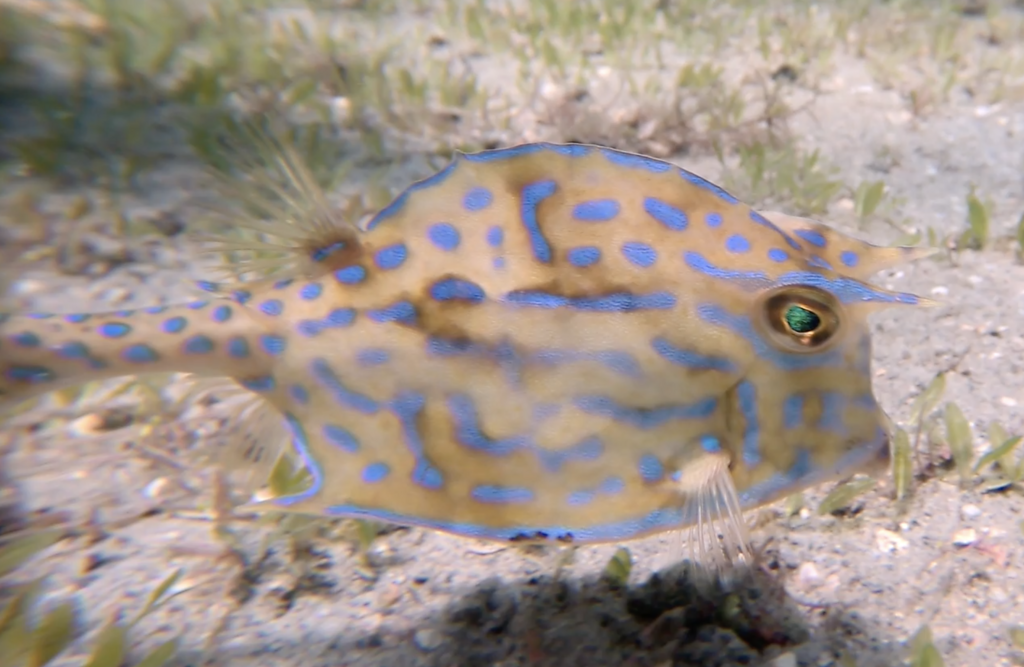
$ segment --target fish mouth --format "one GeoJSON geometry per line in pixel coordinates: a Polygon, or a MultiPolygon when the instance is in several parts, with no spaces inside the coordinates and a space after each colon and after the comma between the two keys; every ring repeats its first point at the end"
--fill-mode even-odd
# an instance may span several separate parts
{"type": "Polygon", "coordinates": [[[806,450],[790,470],[777,473],[769,478],[740,491],[738,495],[742,509],[750,509],[765,505],[802,490],[861,473],[875,476],[886,471],[889,465],[891,456],[889,435],[880,427],[875,438],[850,448],[832,464],[824,467],[812,467],[806,450]]]}

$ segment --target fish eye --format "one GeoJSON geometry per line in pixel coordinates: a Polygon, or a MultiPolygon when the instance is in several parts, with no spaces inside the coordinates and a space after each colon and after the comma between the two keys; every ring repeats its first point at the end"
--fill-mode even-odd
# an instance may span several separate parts
{"type": "Polygon", "coordinates": [[[840,324],[839,305],[832,295],[820,289],[800,286],[787,286],[771,292],[764,297],[760,305],[762,330],[777,345],[788,351],[799,352],[819,351],[835,338],[840,324]]]}

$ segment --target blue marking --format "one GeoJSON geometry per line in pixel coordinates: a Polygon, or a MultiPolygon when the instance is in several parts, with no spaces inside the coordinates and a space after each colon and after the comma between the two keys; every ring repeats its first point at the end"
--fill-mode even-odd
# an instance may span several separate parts
{"type": "Polygon", "coordinates": [[[740,410],[746,422],[743,436],[742,451],[742,456],[745,463],[750,466],[756,465],[761,459],[759,448],[760,427],[758,419],[757,390],[754,384],[748,381],[744,381],[739,384],[736,389],[740,410]]]}
{"type": "Polygon", "coordinates": [[[198,300],[187,304],[185,306],[191,310],[200,310],[204,308],[209,304],[209,300],[198,300]]]}
{"type": "Polygon", "coordinates": [[[273,287],[278,290],[283,289],[289,286],[294,282],[294,278],[287,278],[278,280],[274,283],[273,287]]]}
{"type": "Polygon", "coordinates": [[[594,352],[591,356],[610,369],[615,372],[630,377],[638,378],[643,375],[640,365],[635,358],[628,353],[612,350],[594,352]]]}
{"type": "Polygon", "coordinates": [[[213,310],[211,314],[211,318],[214,322],[221,323],[227,322],[233,316],[233,311],[230,306],[220,305],[213,310]]]}
{"type": "Polygon", "coordinates": [[[646,197],[644,201],[644,210],[659,223],[671,230],[678,231],[682,231],[686,229],[689,223],[687,214],[683,211],[668,203],[653,197],[646,197]]]}
{"type": "Polygon", "coordinates": [[[478,354],[482,352],[481,348],[468,340],[462,339],[451,339],[434,336],[429,336],[427,340],[427,353],[433,356],[444,357],[451,357],[472,354],[478,354]]]}
{"type": "Polygon", "coordinates": [[[417,192],[443,183],[453,172],[457,165],[457,161],[452,161],[445,168],[431,176],[410,186],[371,219],[367,225],[367,231],[371,231],[378,225],[395,216],[402,210],[410,197],[417,192]]]}
{"type": "Polygon", "coordinates": [[[119,310],[114,312],[114,315],[118,317],[130,317],[134,315],[136,311],[134,310],[119,310]]]}
{"type": "Polygon", "coordinates": [[[252,391],[260,393],[272,391],[276,386],[276,380],[271,376],[267,375],[265,376],[258,376],[240,379],[239,382],[242,386],[252,391]]]}
{"type": "Polygon", "coordinates": [[[558,187],[554,180],[543,180],[524,186],[521,194],[520,219],[528,234],[533,254],[536,260],[546,264],[551,263],[552,253],[550,245],[540,229],[537,213],[537,209],[542,201],[554,195],[558,187]]]}
{"type": "Polygon", "coordinates": [[[339,282],[345,284],[357,284],[362,282],[366,277],[366,270],[361,265],[353,265],[339,269],[334,272],[335,279],[339,282]]]}
{"type": "Polygon", "coordinates": [[[814,468],[809,453],[806,449],[798,449],[794,463],[787,471],[778,473],[739,492],[739,497],[742,508],[751,507],[760,505],[769,500],[780,497],[814,472],[814,468]]]}
{"type": "Polygon", "coordinates": [[[640,457],[638,464],[638,469],[642,479],[646,482],[651,483],[660,481],[664,476],[664,467],[662,463],[658,458],[651,454],[645,454],[640,457]]]}
{"type": "Polygon", "coordinates": [[[555,450],[541,448],[531,444],[529,448],[534,450],[543,467],[550,472],[557,474],[568,461],[593,461],[599,458],[604,451],[605,446],[602,440],[596,436],[588,436],[568,448],[555,450]]]}
{"type": "Polygon", "coordinates": [[[840,255],[840,260],[843,265],[852,268],[858,265],[859,259],[858,255],[855,251],[845,250],[840,255]]]}
{"type": "Polygon", "coordinates": [[[311,364],[310,368],[313,375],[331,394],[336,403],[346,408],[352,409],[365,414],[376,414],[380,408],[379,404],[372,398],[348,388],[341,380],[331,367],[327,361],[321,358],[315,358],[311,364]]]}
{"type": "Polygon", "coordinates": [[[309,395],[308,390],[303,386],[298,384],[294,384],[289,387],[289,393],[294,401],[304,405],[308,403],[309,399],[309,395]]]}
{"type": "Polygon", "coordinates": [[[272,334],[264,334],[260,336],[260,342],[263,349],[266,353],[272,356],[278,356],[284,352],[286,348],[286,338],[272,334]]]}
{"type": "Polygon", "coordinates": [[[281,300],[277,299],[270,299],[261,303],[259,307],[260,311],[269,316],[279,316],[283,311],[283,304],[281,300]]]}
{"type": "Polygon", "coordinates": [[[464,394],[454,394],[447,399],[447,406],[454,423],[454,433],[457,441],[468,448],[494,456],[504,456],[518,449],[529,448],[532,443],[524,436],[515,436],[499,440],[491,438],[481,431],[476,406],[472,398],[464,394]]]}
{"type": "Polygon", "coordinates": [[[311,259],[316,262],[321,262],[331,255],[345,247],[345,243],[341,241],[337,241],[335,242],[315,250],[311,253],[311,259]]]}
{"type": "Polygon", "coordinates": [[[730,253],[740,254],[749,252],[751,248],[750,242],[743,236],[739,234],[735,234],[726,239],[726,248],[730,253]]]}
{"type": "Polygon", "coordinates": [[[718,279],[753,283],[755,287],[765,287],[771,282],[764,272],[754,271],[736,271],[717,267],[710,262],[700,253],[693,251],[687,251],[683,253],[684,260],[691,268],[714,278],[718,279]]]}
{"type": "Polygon", "coordinates": [[[251,291],[245,290],[240,289],[236,290],[232,293],[232,297],[237,304],[244,305],[250,301],[252,297],[251,291]]]}
{"type": "Polygon", "coordinates": [[[569,504],[575,506],[587,505],[593,501],[596,495],[594,491],[585,489],[584,490],[574,491],[568,494],[566,501],[569,504]]]}
{"type": "Polygon", "coordinates": [[[357,453],[360,449],[360,445],[357,439],[351,432],[344,428],[333,424],[325,424],[322,428],[322,432],[326,440],[332,445],[350,453],[357,453]]]}
{"type": "Polygon", "coordinates": [[[623,478],[616,476],[610,476],[601,482],[598,488],[598,493],[609,495],[619,494],[625,490],[625,484],[623,478]]]}
{"type": "Polygon", "coordinates": [[[375,255],[375,263],[381,270],[392,270],[401,266],[406,260],[408,256],[408,247],[403,243],[397,243],[380,249],[375,255]]]}
{"type": "Polygon", "coordinates": [[[479,502],[489,504],[518,504],[531,502],[534,498],[534,494],[530,489],[523,487],[502,486],[494,485],[480,485],[473,488],[470,494],[473,499],[479,502]]]}
{"type": "Polygon", "coordinates": [[[567,251],[567,259],[573,265],[580,268],[584,268],[592,265],[600,260],[601,253],[599,248],[595,246],[581,246],[572,248],[567,251]]]}
{"type": "Polygon", "coordinates": [[[39,336],[31,332],[20,332],[22,333],[15,334],[10,337],[13,342],[18,346],[32,348],[38,347],[41,343],[39,336]]]}
{"type": "Polygon", "coordinates": [[[75,324],[84,322],[88,320],[91,316],[90,314],[69,314],[64,317],[65,321],[69,323],[75,324]]]}
{"type": "Polygon", "coordinates": [[[356,310],[349,308],[339,308],[331,311],[323,321],[325,326],[333,328],[342,328],[350,326],[353,322],[356,315],[356,310]]]}
{"type": "Polygon", "coordinates": [[[365,466],[361,474],[361,478],[363,482],[372,484],[383,481],[390,473],[390,467],[385,462],[374,462],[365,466]]]}
{"type": "Polygon", "coordinates": [[[720,187],[692,173],[685,170],[679,169],[680,175],[688,182],[713,194],[722,200],[730,204],[735,204],[740,203],[738,199],[720,187]]]}
{"type": "Polygon", "coordinates": [[[627,242],[622,245],[621,250],[622,254],[629,262],[638,267],[645,268],[652,266],[657,260],[657,253],[653,247],[648,244],[640,242],[627,242]]]}
{"type": "Polygon", "coordinates": [[[496,248],[501,246],[504,241],[504,231],[500,225],[493,225],[488,229],[486,239],[489,246],[496,248]]]}
{"type": "Polygon", "coordinates": [[[722,449],[720,440],[712,434],[705,434],[700,437],[699,441],[703,450],[709,453],[719,453],[722,449]]]}
{"type": "Polygon", "coordinates": [[[416,465],[412,474],[413,482],[425,488],[433,490],[441,488],[444,483],[442,473],[426,458],[422,436],[419,430],[418,419],[424,408],[426,400],[424,395],[413,391],[400,391],[394,398],[391,404],[391,409],[400,422],[406,447],[416,460],[416,465]]]}
{"type": "Polygon", "coordinates": [[[73,359],[81,359],[89,357],[89,351],[86,345],[78,341],[63,343],[57,350],[60,355],[66,358],[73,359]]]}
{"type": "Polygon", "coordinates": [[[816,247],[823,248],[826,244],[826,239],[822,234],[814,230],[805,229],[794,230],[794,234],[816,247]]]}
{"type": "Polygon", "coordinates": [[[498,162],[534,154],[545,151],[551,151],[567,157],[582,157],[588,154],[591,150],[590,146],[579,144],[555,144],[543,142],[535,142],[507,148],[487,150],[472,154],[468,154],[461,156],[468,161],[475,162],[498,162]]]}
{"type": "Polygon", "coordinates": [[[410,301],[400,301],[380,309],[375,309],[367,311],[367,315],[373,322],[383,323],[396,322],[411,325],[415,324],[417,320],[417,315],[415,306],[410,301]]]}
{"type": "Polygon", "coordinates": [[[473,187],[464,195],[462,205],[467,211],[474,212],[487,208],[493,201],[493,197],[491,191],[483,187],[473,187]]]}
{"type": "Polygon", "coordinates": [[[122,358],[131,363],[149,363],[156,362],[160,357],[153,348],[145,344],[135,344],[125,348],[122,352],[122,358]]]}
{"type": "Polygon", "coordinates": [[[797,251],[802,251],[803,249],[800,244],[769,220],[759,213],[751,209],[749,212],[749,217],[754,223],[772,230],[781,236],[791,248],[797,251]]]}
{"type": "Polygon", "coordinates": [[[506,260],[502,257],[493,258],[492,267],[498,270],[504,269],[506,265],[506,260]]]}
{"type": "Polygon", "coordinates": [[[51,313],[34,312],[36,313],[28,313],[26,316],[32,319],[39,320],[49,319],[55,316],[51,313]]]}
{"type": "Polygon", "coordinates": [[[208,292],[215,292],[219,289],[216,284],[210,281],[200,280],[195,283],[198,288],[203,291],[208,292]]]}
{"type": "Polygon", "coordinates": [[[43,366],[33,365],[12,365],[7,370],[5,374],[9,380],[17,382],[40,383],[53,381],[56,377],[55,373],[51,370],[43,366]]]}
{"type": "Polygon", "coordinates": [[[582,311],[613,312],[630,312],[646,310],[670,310],[676,306],[676,297],[669,292],[654,292],[644,295],[637,295],[629,293],[615,293],[599,297],[568,297],[535,290],[520,290],[507,293],[503,300],[517,306],[551,309],[565,308],[582,311]]]}
{"type": "Polygon", "coordinates": [[[672,165],[656,159],[640,155],[628,153],[606,148],[601,148],[600,150],[607,160],[615,165],[635,169],[641,169],[653,173],[664,173],[672,169],[672,165]]]}
{"type": "Polygon", "coordinates": [[[247,339],[240,337],[232,337],[227,343],[227,351],[229,355],[234,358],[247,358],[250,354],[250,349],[247,339]]]}
{"type": "Polygon", "coordinates": [[[196,335],[186,340],[183,347],[186,353],[195,354],[206,354],[211,352],[214,348],[214,343],[209,337],[202,335],[196,335]]]}
{"type": "Polygon", "coordinates": [[[737,373],[738,369],[732,361],[728,358],[706,355],[678,347],[662,337],[655,337],[651,343],[653,349],[663,358],[674,364],[694,370],[712,370],[727,373],[737,373]]]}
{"type": "Polygon", "coordinates": [[[170,334],[175,334],[179,333],[185,329],[189,321],[185,317],[177,316],[168,319],[163,322],[161,327],[164,332],[170,334]]]}
{"type": "Polygon", "coordinates": [[[781,263],[785,262],[789,259],[789,255],[783,250],[777,248],[773,248],[768,251],[767,255],[770,260],[777,263],[781,263]]]}
{"type": "Polygon", "coordinates": [[[145,308],[144,312],[148,314],[160,314],[168,310],[168,306],[159,305],[161,306],[154,306],[145,308]]]}
{"type": "Polygon", "coordinates": [[[99,325],[97,328],[99,334],[107,338],[120,338],[128,335],[131,331],[131,327],[125,323],[115,322],[110,322],[99,325]]]}
{"type": "Polygon", "coordinates": [[[430,294],[433,299],[440,301],[460,300],[478,303],[485,299],[486,295],[482,287],[469,281],[457,278],[446,278],[436,281],[430,288],[430,294]]]}
{"type": "Polygon", "coordinates": [[[309,488],[292,495],[274,498],[273,502],[279,505],[289,505],[315,496],[321,491],[323,482],[323,472],[316,459],[310,451],[308,437],[300,421],[291,414],[286,412],[284,418],[291,434],[292,445],[297,454],[303,467],[310,473],[311,483],[309,488]]]}
{"type": "Polygon", "coordinates": [[[313,337],[318,335],[326,328],[323,322],[316,320],[301,320],[296,326],[296,330],[305,337],[313,337]]]}
{"type": "Polygon", "coordinates": [[[723,222],[723,217],[720,213],[716,212],[710,212],[705,215],[705,221],[708,226],[712,228],[716,228],[720,226],[723,222]]]}
{"type": "Polygon", "coordinates": [[[601,222],[610,220],[616,217],[620,211],[620,206],[617,201],[610,199],[600,199],[582,202],[574,206],[572,213],[573,218],[580,221],[591,222],[601,222]]]}
{"type": "Polygon", "coordinates": [[[820,429],[831,431],[840,435],[844,435],[847,433],[846,424],[844,418],[844,411],[847,404],[847,399],[845,395],[840,392],[829,391],[821,393],[822,411],[818,426],[820,429]]]}
{"type": "Polygon", "coordinates": [[[369,348],[360,351],[357,356],[357,359],[360,364],[366,366],[375,366],[387,363],[390,359],[390,351],[380,348],[369,348]]]}
{"type": "Polygon", "coordinates": [[[318,283],[308,283],[303,285],[299,293],[300,297],[304,300],[311,301],[320,297],[323,291],[322,285],[318,283]]]}
{"type": "Polygon", "coordinates": [[[783,406],[783,420],[785,429],[792,429],[799,428],[803,423],[803,417],[805,400],[803,394],[792,394],[785,399],[783,406]]]}
{"type": "Polygon", "coordinates": [[[433,245],[439,249],[445,251],[453,251],[457,249],[461,242],[461,236],[456,227],[449,223],[436,223],[428,228],[428,237],[433,245]]]}
{"type": "Polygon", "coordinates": [[[714,398],[703,399],[695,403],[670,405],[653,408],[636,408],[620,404],[613,397],[598,395],[583,395],[574,399],[574,405],[582,411],[590,414],[608,417],[615,421],[625,423],[643,430],[653,429],[672,421],[706,418],[712,415],[717,407],[718,401],[714,398]]]}

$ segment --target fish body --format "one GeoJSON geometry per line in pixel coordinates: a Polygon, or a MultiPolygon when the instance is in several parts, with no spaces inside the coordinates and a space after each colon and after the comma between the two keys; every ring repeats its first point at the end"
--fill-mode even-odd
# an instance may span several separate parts
{"type": "Polygon", "coordinates": [[[279,411],[312,478],[308,490],[268,501],[271,508],[393,522],[493,540],[580,543],[619,541],[692,525],[706,531],[718,519],[737,545],[745,541],[741,512],[806,487],[884,463],[890,454],[883,416],[871,389],[868,315],[884,305],[921,303],[914,295],[889,292],[864,282],[874,271],[917,256],[915,249],[873,247],[810,220],[758,213],[722,189],[667,162],[588,145],[530,144],[458,156],[445,169],[407,189],[359,230],[339,225],[304,244],[306,272],[234,291],[203,283],[211,298],[180,306],[117,313],[13,316],[0,326],[0,400],[104,376],[170,369],[233,378],[279,411]]]}

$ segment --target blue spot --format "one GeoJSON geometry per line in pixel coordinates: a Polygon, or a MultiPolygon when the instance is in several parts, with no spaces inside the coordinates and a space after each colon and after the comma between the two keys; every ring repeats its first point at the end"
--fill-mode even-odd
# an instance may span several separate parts
{"type": "Polygon", "coordinates": [[[534,498],[534,494],[530,489],[523,487],[502,486],[496,485],[480,485],[473,488],[470,495],[475,500],[482,503],[493,504],[515,504],[531,502],[534,498]]]}
{"type": "Polygon", "coordinates": [[[474,450],[497,456],[504,456],[516,450],[529,446],[529,442],[524,436],[515,436],[503,439],[494,439],[484,434],[481,429],[476,406],[472,398],[464,394],[451,395],[447,400],[447,405],[454,422],[453,429],[456,440],[461,444],[474,450]]]}
{"type": "Polygon", "coordinates": [[[428,237],[433,244],[438,248],[445,251],[453,251],[457,249],[461,241],[461,236],[458,230],[450,223],[437,223],[428,228],[428,237]]]}
{"type": "Polygon", "coordinates": [[[149,363],[156,362],[160,357],[153,348],[145,344],[134,344],[124,349],[121,356],[127,361],[131,363],[149,363]]]}
{"type": "Polygon", "coordinates": [[[294,282],[294,278],[286,278],[277,281],[273,284],[274,289],[279,289],[277,290],[283,289],[289,286],[294,282]]]}
{"type": "Polygon", "coordinates": [[[265,334],[260,336],[260,342],[263,349],[266,353],[274,356],[278,356],[284,352],[286,348],[286,339],[280,336],[271,334],[265,334]]]}
{"type": "Polygon", "coordinates": [[[825,237],[820,233],[814,230],[802,229],[793,231],[793,233],[797,236],[803,239],[814,246],[821,248],[825,247],[826,243],[825,237]]]}
{"type": "Polygon", "coordinates": [[[715,228],[719,227],[723,222],[723,217],[720,213],[716,212],[710,212],[705,215],[705,220],[706,224],[710,227],[715,228]]]}
{"type": "Polygon", "coordinates": [[[65,358],[78,359],[87,358],[89,355],[89,351],[86,345],[78,341],[63,343],[58,349],[58,353],[65,358]]]}
{"type": "Polygon", "coordinates": [[[221,323],[228,321],[232,317],[233,311],[230,306],[222,305],[216,307],[211,314],[211,318],[214,322],[221,323]]]}
{"type": "Polygon", "coordinates": [[[845,250],[840,255],[840,260],[844,266],[851,267],[851,268],[857,266],[859,259],[858,254],[853,251],[845,250]]]}
{"type": "Polygon", "coordinates": [[[248,342],[244,337],[234,337],[228,340],[227,347],[228,355],[234,358],[247,358],[250,354],[250,350],[248,342]]]}
{"type": "Polygon", "coordinates": [[[750,381],[744,381],[739,384],[736,389],[740,410],[746,422],[743,436],[742,453],[745,464],[752,466],[760,462],[761,458],[759,450],[759,427],[757,403],[757,389],[750,381]]]}
{"type": "Polygon", "coordinates": [[[304,300],[311,301],[320,297],[322,293],[323,289],[322,285],[318,283],[307,283],[301,288],[299,293],[301,298],[304,300]]]}
{"type": "Polygon", "coordinates": [[[648,244],[640,242],[627,242],[622,245],[621,250],[624,257],[631,263],[636,266],[643,268],[649,267],[655,263],[657,259],[657,254],[654,248],[648,244]]]}
{"type": "Polygon", "coordinates": [[[55,316],[51,313],[43,313],[37,312],[35,313],[28,313],[27,316],[32,319],[39,320],[49,319],[55,316]]]}
{"type": "Polygon", "coordinates": [[[331,311],[323,321],[326,326],[333,328],[343,328],[351,325],[355,319],[356,311],[350,308],[339,308],[331,311]]]}
{"type": "Polygon", "coordinates": [[[375,366],[387,363],[390,359],[390,351],[380,348],[371,348],[362,350],[358,353],[357,358],[359,363],[365,366],[375,366]]]}
{"type": "Polygon", "coordinates": [[[425,405],[426,398],[423,394],[410,391],[401,391],[394,398],[391,405],[391,409],[400,422],[406,447],[416,460],[416,465],[411,476],[413,482],[425,488],[434,490],[442,487],[444,482],[442,474],[425,456],[422,436],[419,430],[418,419],[425,405]]]}
{"type": "Polygon", "coordinates": [[[791,248],[798,251],[802,251],[802,246],[793,239],[772,222],[756,211],[750,209],[749,214],[751,221],[772,230],[781,236],[791,248]]]}
{"type": "Polygon", "coordinates": [[[785,262],[789,259],[789,255],[783,250],[776,248],[771,248],[767,254],[769,259],[777,263],[781,263],[785,262]]]}
{"type": "Polygon", "coordinates": [[[535,142],[507,148],[487,150],[473,154],[463,155],[464,159],[474,162],[495,162],[513,159],[545,151],[551,151],[567,157],[581,157],[586,155],[591,151],[589,146],[578,144],[554,144],[543,142],[535,142]]]}
{"type": "Polygon", "coordinates": [[[212,340],[206,336],[200,335],[189,338],[184,345],[184,349],[187,353],[198,354],[205,354],[210,352],[214,349],[214,344],[212,340]]]}
{"type": "Polygon", "coordinates": [[[743,235],[736,234],[729,237],[726,241],[726,248],[729,252],[737,254],[745,253],[750,251],[751,246],[748,240],[743,235]]]}
{"type": "Polygon", "coordinates": [[[352,409],[365,414],[376,414],[380,408],[378,402],[368,396],[359,393],[347,387],[334,371],[326,360],[317,357],[311,364],[311,371],[313,375],[331,394],[336,403],[346,408],[352,409]]]}
{"type": "Polygon", "coordinates": [[[216,284],[212,282],[203,280],[195,283],[200,290],[207,292],[214,292],[218,289],[216,284]]]}
{"type": "Polygon", "coordinates": [[[430,294],[433,299],[440,301],[460,300],[478,303],[485,299],[486,295],[481,287],[472,282],[456,278],[447,278],[436,281],[430,288],[430,294]]]}
{"type": "Polygon", "coordinates": [[[175,334],[179,333],[185,329],[189,321],[185,317],[177,316],[165,320],[162,324],[162,330],[166,333],[171,334],[175,334]]]}
{"type": "Polygon", "coordinates": [[[799,427],[803,424],[804,402],[804,396],[801,394],[792,394],[786,398],[783,404],[783,420],[785,429],[794,429],[799,427]]]}
{"type": "Polygon", "coordinates": [[[504,257],[498,257],[493,259],[492,265],[495,269],[500,270],[505,268],[506,264],[504,257]]]}
{"type": "Polygon", "coordinates": [[[721,452],[721,443],[719,439],[713,435],[709,434],[705,434],[700,437],[699,441],[703,450],[709,453],[716,453],[721,452]]]}
{"type": "Polygon", "coordinates": [[[167,306],[154,306],[152,307],[148,307],[143,311],[149,314],[160,314],[168,310],[167,306]]]}
{"type": "Polygon", "coordinates": [[[618,494],[625,490],[625,484],[622,478],[615,476],[611,476],[602,481],[598,488],[598,492],[602,494],[611,495],[618,494]]]}
{"type": "Polygon", "coordinates": [[[325,438],[329,443],[338,448],[350,453],[357,453],[360,449],[360,444],[354,435],[348,430],[336,425],[330,424],[325,424],[322,429],[323,434],[325,438]]]}
{"type": "Polygon", "coordinates": [[[236,290],[232,293],[232,297],[239,305],[244,305],[250,301],[252,297],[252,293],[247,290],[243,290],[236,290]]]}
{"type": "Polygon", "coordinates": [[[204,308],[210,303],[206,300],[200,300],[198,301],[194,301],[187,304],[186,303],[186,307],[192,310],[199,310],[204,308]]]}
{"type": "Polygon", "coordinates": [[[103,336],[109,338],[120,338],[128,335],[131,331],[131,327],[125,323],[115,322],[101,324],[97,329],[98,333],[103,336]]]}
{"type": "Polygon", "coordinates": [[[486,238],[488,244],[492,247],[500,247],[504,240],[504,231],[501,226],[493,225],[488,230],[486,238]]]}
{"type": "Polygon", "coordinates": [[[602,154],[611,162],[616,165],[631,168],[645,170],[652,173],[663,173],[669,171],[673,166],[665,162],[644,156],[622,152],[613,149],[601,148],[602,154]]]}
{"type": "Polygon", "coordinates": [[[631,377],[640,377],[642,373],[639,363],[629,353],[614,351],[601,351],[593,354],[593,357],[613,371],[631,377]]]}
{"type": "Polygon", "coordinates": [[[294,401],[301,404],[307,404],[309,400],[309,395],[308,390],[303,386],[298,384],[294,384],[289,387],[289,392],[294,401]]]}
{"type": "Polygon", "coordinates": [[[240,379],[239,382],[242,386],[252,391],[260,393],[272,391],[276,387],[276,382],[273,376],[258,376],[240,379]]]}
{"type": "Polygon", "coordinates": [[[670,405],[653,408],[636,408],[620,404],[614,399],[608,396],[594,395],[585,395],[574,398],[574,405],[580,410],[589,414],[604,416],[643,430],[656,428],[671,421],[707,418],[713,414],[718,404],[715,398],[703,399],[695,403],[670,405]]]}
{"type": "Polygon", "coordinates": [[[366,271],[361,265],[353,265],[336,270],[334,274],[336,280],[344,284],[357,284],[362,282],[366,277],[366,271]]]}
{"type": "Polygon", "coordinates": [[[577,267],[584,268],[592,265],[600,260],[601,253],[600,249],[595,246],[581,246],[572,248],[567,251],[567,258],[570,263],[577,267]]]}
{"type": "Polygon", "coordinates": [[[406,261],[408,254],[407,246],[403,243],[397,243],[380,249],[375,256],[375,262],[378,267],[383,270],[392,270],[398,268],[406,261]]]}
{"type": "Polygon", "coordinates": [[[584,297],[572,298],[540,291],[528,290],[512,291],[505,295],[504,300],[514,305],[552,309],[565,308],[583,311],[610,312],[630,312],[646,310],[669,310],[676,306],[676,297],[668,292],[654,292],[644,295],[638,295],[622,292],[599,297],[584,297]]]}
{"type": "Polygon", "coordinates": [[[262,302],[259,307],[260,311],[269,316],[279,316],[283,311],[283,302],[277,299],[272,299],[262,302]]]}
{"type": "Polygon", "coordinates": [[[365,466],[361,474],[362,481],[366,483],[377,483],[383,481],[390,473],[390,468],[385,462],[374,462],[365,466]]]}
{"type": "Polygon", "coordinates": [[[465,194],[463,200],[463,207],[468,211],[473,212],[481,210],[488,207],[492,203],[493,199],[492,193],[487,188],[481,187],[474,187],[465,194]]]}
{"type": "Polygon", "coordinates": [[[659,199],[652,197],[646,197],[644,201],[644,210],[658,222],[669,229],[676,231],[681,231],[686,229],[688,225],[688,217],[686,213],[679,209],[659,199]]]}
{"type": "Polygon", "coordinates": [[[39,336],[31,332],[22,332],[11,336],[11,340],[18,346],[31,348],[38,347],[41,343],[39,336]]]}
{"type": "Polygon", "coordinates": [[[316,262],[320,262],[336,252],[344,248],[346,243],[339,241],[335,242],[315,250],[311,254],[311,259],[316,262]]]}
{"type": "Polygon", "coordinates": [[[576,506],[585,505],[593,501],[596,495],[594,491],[585,489],[585,490],[574,491],[568,494],[566,501],[568,504],[576,506]]]}
{"type": "Polygon", "coordinates": [[[739,372],[734,363],[726,358],[707,355],[677,347],[663,337],[657,337],[652,340],[651,346],[660,356],[674,364],[694,370],[713,370],[728,373],[739,372]]]}
{"type": "Polygon", "coordinates": [[[117,317],[129,317],[135,314],[136,311],[132,310],[119,310],[114,313],[117,317]]]}
{"type": "Polygon", "coordinates": [[[589,436],[567,448],[558,450],[551,450],[533,447],[539,459],[546,470],[555,473],[560,472],[565,463],[572,460],[583,461],[593,461],[599,458],[604,450],[604,442],[596,436],[589,436]]]}
{"type": "Polygon", "coordinates": [[[696,186],[714,194],[720,199],[730,204],[737,204],[739,200],[720,187],[690,172],[680,169],[679,172],[683,179],[696,186]]]}
{"type": "Polygon", "coordinates": [[[417,319],[417,314],[415,306],[410,301],[400,301],[380,309],[368,310],[367,315],[372,321],[382,323],[397,322],[410,325],[415,324],[417,319]]]}
{"type": "Polygon", "coordinates": [[[545,180],[526,185],[522,190],[520,209],[520,219],[528,234],[533,254],[536,260],[546,264],[551,262],[552,256],[551,247],[541,231],[537,215],[537,210],[541,202],[555,194],[557,186],[554,180],[545,180]]]}
{"type": "Polygon", "coordinates": [[[427,343],[427,353],[433,356],[446,357],[460,356],[465,354],[480,353],[479,347],[468,340],[462,339],[450,339],[433,336],[428,336],[427,343]]]}
{"type": "Polygon", "coordinates": [[[75,324],[84,322],[92,316],[88,314],[69,314],[64,317],[65,321],[69,323],[75,324]]]}
{"type": "Polygon", "coordinates": [[[640,457],[638,465],[639,472],[642,478],[646,482],[651,483],[660,481],[664,475],[664,466],[658,458],[651,454],[645,454],[640,457]]]}
{"type": "Polygon", "coordinates": [[[43,366],[33,365],[12,365],[7,370],[5,374],[8,379],[17,382],[39,383],[53,381],[56,376],[53,371],[43,366]]]}
{"type": "Polygon", "coordinates": [[[840,435],[846,435],[846,427],[844,417],[844,413],[847,403],[847,399],[845,395],[839,392],[830,391],[825,392],[821,395],[822,405],[822,412],[817,426],[821,429],[831,431],[840,435]]]}
{"type": "Polygon", "coordinates": [[[573,209],[572,215],[576,220],[590,222],[601,222],[610,220],[617,216],[620,211],[620,206],[617,201],[610,199],[600,199],[578,203],[573,209]]]}

